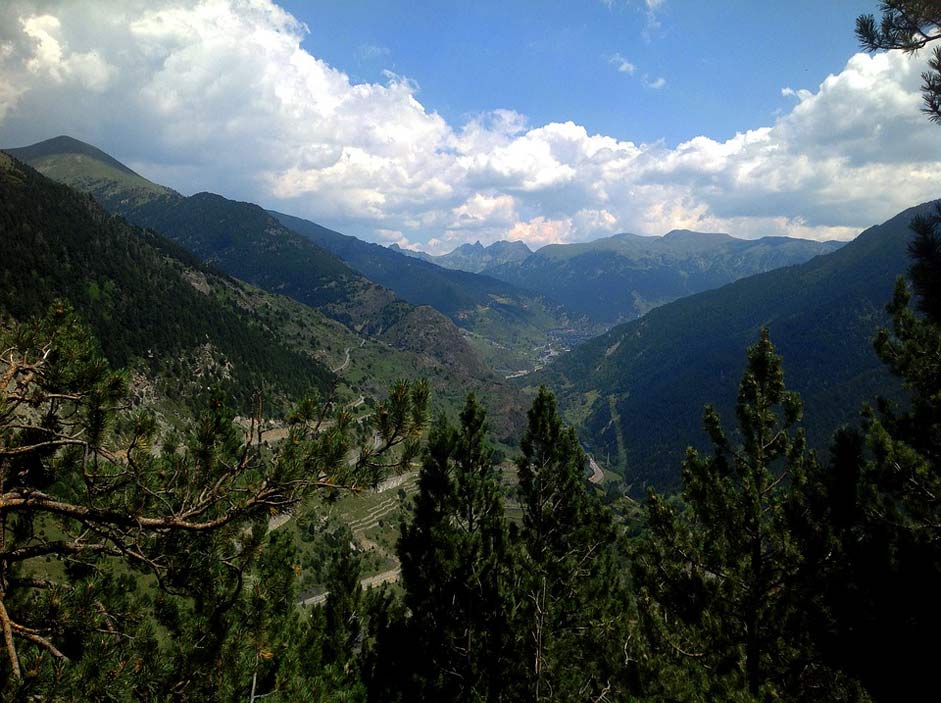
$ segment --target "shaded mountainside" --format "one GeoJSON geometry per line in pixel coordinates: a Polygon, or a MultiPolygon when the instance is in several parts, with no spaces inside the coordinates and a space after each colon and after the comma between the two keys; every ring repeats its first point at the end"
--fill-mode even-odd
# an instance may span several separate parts
{"type": "Polygon", "coordinates": [[[152,229],[229,274],[264,289],[291,297],[353,327],[369,332],[382,330],[407,314],[410,308],[391,293],[353,271],[334,255],[287,229],[261,208],[251,203],[233,201],[212,193],[201,193],[188,197],[148,181],[97,148],[68,137],[60,137],[21,148],[4,150],[25,161],[50,178],[92,195],[109,211],[122,216],[133,224],[152,229]]]}
{"type": "Polygon", "coordinates": [[[598,323],[612,324],[633,319],[655,307],[679,298],[721,286],[743,277],[785,266],[802,263],[817,255],[834,251],[840,244],[779,237],[745,240],[718,233],[703,233],[677,230],[660,237],[646,237],[630,234],[621,234],[585,243],[548,245],[521,261],[489,267],[485,273],[507,282],[548,295],[575,313],[588,315],[598,323]]]}
{"type": "Polygon", "coordinates": [[[142,363],[154,373],[186,383],[205,373],[215,378],[243,403],[255,389],[269,388],[281,397],[297,397],[313,388],[322,390],[333,384],[334,374],[313,357],[275,341],[257,321],[209,294],[210,287],[229,288],[238,284],[201,264],[167,240],[111,216],[87,196],[49,180],[27,166],[0,153],[0,224],[4,253],[0,260],[0,311],[21,321],[42,314],[54,300],[67,300],[90,325],[110,362],[117,368],[142,363]]]}
{"type": "Polygon", "coordinates": [[[250,203],[233,201],[212,193],[198,193],[188,198],[173,194],[159,197],[131,208],[119,208],[115,211],[136,224],[150,228],[170,238],[200,258],[236,277],[270,291],[285,295],[313,307],[350,326],[368,333],[376,333],[393,324],[409,310],[389,291],[378,286],[352,270],[330,252],[314,245],[283,226],[260,207],[250,203]]]}
{"type": "MultiPolygon", "coordinates": [[[[496,415],[495,428],[504,437],[514,433],[518,404],[510,390],[489,371],[452,322],[444,316],[410,304],[351,269],[335,255],[291,231],[258,206],[207,193],[186,197],[136,176],[129,184],[130,170],[96,148],[66,137],[11,151],[37,160],[37,165],[51,176],[88,193],[128,220],[170,238],[175,244],[154,237],[182,253],[184,246],[195,267],[203,262],[276,295],[266,297],[255,291],[248,297],[264,307],[256,309],[270,329],[297,352],[321,357],[332,369],[343,363],[346,348],[351,348],[351,364],[344,371],[357,386],[352,392],[375,393],[377,385],[397,377],[428,377],[440,401],[455,407],[465,392],[475,390],[483,397],[492,397],[491,409],[496,415]],[[420,331],[425,344],[420,355],[413,353],[406,331],[420,331]],[[347,326],[329,325],[320,312],[347,326]],[[282,296],[291,298],[303,305],[290,307],[282,296]],[[143,190],[136,179],[152,186],[143,190]]],[[[220,295],[244,305],[246,295],[214,289],[220,295]]]]}
{"type": "MultiPolygon", "coordinates": [[[[418,305],[429,305],[453,319],[471,312],[479,305],[490,305],[495,298],[516,298],[524,294],[513,286],[494,279],[462,271],[453,271],[409,257],[388,248],[333,231],[309,221],[273,211],[274,216],[284,225],[335,255],[346,264],[371,280],[392,290],[406,301],[418,305]]],[[[529,313],[521,304],[506,314],[515,314],[518,322],[524,323],[529,313]]],[[[538,297],[526,293],[531,298],[538,297]]]]}
{"type": "Polygon", "coordinates": [[[427,261],[449,269],[455,269],[477,273],[481,273],[490,268],[500,265],[521,262],[534,253],[523,241],[509,241],[501,240],[485,246],[478,241],[473,244],[463,244],[447,254],[441,255],[433,255],[419,251],[413,251],[401,248],[393,243],[389,248],[409,256],[427,261]]]}
{"type": "Polygon", "coordinates": [[[768,326],[778,351],[783,355],[787,384],[803,396],[809,439],[815,447],[826,446],[834,429],[857,418],[862,403],[895,386],[872,349],[872,337],[886,323],[885,306],[892,294],[894,281],[909,265],[906,246],[912,237],[908,222],[925,205],[903,212],[880,226],[870,228],[835,253],[815,258],[802,265],[767,272],[656,308],[640,319],[615,328],[566,355],[546,371],[541,379],[561,391],[571,415],[583,421],[583,436],[598,457],[623,473],[637,493],[646,484],[675,488],[686,445],[706,446],[702,425],[703,405],[713,403],[725,418],[733,417],[737,385],[743,369],[746,347],[756,342],[761,326],[768,326]]]}
{"type": "MultiPolygon", "coordinates": [[[[507,372],[526,367],[534,346],[545,343],[547,332],[568,327],[576,323],[557,303],[540,295],[485,275],[447,268],[407,255],[400,250],[388,248],[339,233],[307,220],[280,213],[272,213],[286,226],[336,255],[352,268],[373,281],[390,289],[403,299],[415,305],[429,305],[446,315],[460,327],[498,348],[498,353],[490,355],[494,360],[499,357],[504,363],[509,362],[507,351],[516,352],[518,364],[499,369],[507,372]]],[[[483,345],[479,351],[488,352],[483,345]]]]}

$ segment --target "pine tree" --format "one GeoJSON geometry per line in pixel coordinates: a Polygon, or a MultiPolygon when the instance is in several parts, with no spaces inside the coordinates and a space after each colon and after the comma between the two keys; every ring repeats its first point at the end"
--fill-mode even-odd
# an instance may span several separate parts
{"type": "Polygon", "coordinates": [[[519,494],[523,515],[519,538],[520,555],[515,582],[520,689],[515,695],[520,699],[540,701],[594,700],[616,695],[619,686],[610,655],[612,646],[621,651],[616,633],[618,583],[613,568],[614,532],[610,517],[587,483],[587,459],[572,429],[564,427],[558,414],[554,396],[542,386],[528,414],[528,425],[521,443],[522,454],[517,463],[519,474],[519,494]]]}
{"type": "Polygon", "coordinates": [[[171,695],[179,700],[248,699],[252,687],[280,692],[283,679],[297,669],[295,653],[284,636],[296,630],[293,550],[281,537],[267,538],[270,514],[292,508],[311,490],[368,485],[386,472],[408,464],[422,430],[428,385],[399,383],[377,408],[375,431],[363,430],[364,448],[357,446],[352,419],[344,409],[333,412],[330,404],[306,403],[293,418],[289,438],[270,451],[261,445],[258,416],[245,433],[233,424],[232,410],[220,393],[209,394],[182,447],[162,436],[152,415],[123,410],[124,376],[109,370],[88,332],[64,306],[56,305],[45,319],[19,325],[0,323],[0,556],[0,695],[11,698],[145,700],[171,695]]]}
{"type": "Polygon", "coordinates": [[[456,430],[442,417],[430,434],[419,478],[419,490],[410,524],[404,525],[398,547],[406,605],[410,612],[409,631],[421,658],[415,660],[414,682],[420,701],[493,701],[501,698],[503,684],[504,634],[507,628],[503,589],[506,549],[506,532],[499,473],[492,460],[492,450],[487,446],[485,413],[472,394],[467,399],[456,430]]]}
{"type": "Polygon", "coordinates": [[[898,280],[893,299],[887,308],[892,318],[892,330],[882,330],[875,339],[875,350],[901,382],[910,399],[902,410],[886,400],[863,410],[861,428],[841,430],[834,441],[830,471],[815,475],[807,487],[811,509],[807,517],[806,549],[827,556],[806,573],[807,591],[821,594],[814,630],[834,665],[853,673],[878,701],[919,700],[931,686],[937,652],[925,645],[941,628],[941,607],[937,604],[941,586],[941,313],[941,290],[935,277],[939,263],[938,231],[941,219],[935,215],[917,218],[912,225],[917,237],[909,247],[914,259],[910,272],[922,315],[911,307],[911,294],[903,277],[898,280]]]}
{"type": "MultiPolygon", "coordinates": [[[[937,0],[880,0],[882,15],[878,23],[873,15],[860,15],[856,22],[856,34],[863,48],[870,51],[899,49],[907,53],[915,53],[938,39],[941,28],[941,3],[937,0]]],[[[941,48],[935,47],[929,66],[930,70],[923,73],[922,93],[924,104],[923,110],[933,122],[941,122],[941,48]]]]}
{"type": "Polygon", "coordinates": [[[361,568],[349,540],[343,540],[333,554],[327,575],[326,586],[328,593],[324,608],[326,638],[323,649],[323,662],[335,665],[342,671],[349,671],[361,633],[360,610],[362,589],[360,584],[361,568]]]}
{"type": "Polygon", "coordinates": [[[646,632],[659,666],[660,680],[652,683],[653,692],[683,700],[799,700],[802,691],[813,689],[817,667],[810,648],[797,627],[801,610],[795,582],[803,558],[789,527],[789,514],[794,510],[791,485],[802,481],[813,458],[806,453],[804,433],[798,426],[803,407],[798,395],[785,389],[781,358],[776,354],[766,329],[747,353],[747,367],[739,387],[737,415],[741,444],[735,444],[727,435],[714,408],[706,407],[705,426],[715,449],[710,457],[689,448],[683,467],[682,509],[651,492],[647,506],[649,533],[635,557],[634,567],[646,632]]]}

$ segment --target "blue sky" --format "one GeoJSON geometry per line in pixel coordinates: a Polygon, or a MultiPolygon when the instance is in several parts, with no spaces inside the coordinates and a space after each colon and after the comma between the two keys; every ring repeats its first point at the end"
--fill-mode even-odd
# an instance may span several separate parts
{"type": "Polygon", "coordinates": [[[700,134],[722,139],[773,120],[778,111],[791,107],[781,93],[782,87],[813,88],[829,74],[839,71],[858,48],[853,31],[856,16],[875,10],[875,2],[859,0],[796,0],[792,2],[734,1],[730,2],[664,1],[651,11],[642,0],[605,3],[600,0],[444,1],[353,0],[345,2],[283,2],[311,30],[303,46],[360,82],[381,81],[387,69],[417,81],[422,102],[456,124],[470,114],[504,107],[525,113],[534,124],[571,120],[593,132],[644,142],[663,139],[670,146],[700,134]],[[618,55],[635,67],[633,73],[618,72],[618,55]],[[660,77],[667,83],[659,91],[648,86],[660,77]]]}
{"type": "Polygon", "coordinates": [[[0,146],[20,146],[63,133],[93,143],[151,179],[187,194],[205,190],[279,209],[372,241],[443,253],[465,242],[520,239],[535,247],[554,242],[584,241],[622,231],[655,236],[676,228],[728,232],[744,238],[781,235],[844,240],[912,205],[940,197],[941,138],[920,112],[920,84],[926,56],[859,53],[853,31],[856,15],[878,10],[876,1],[805,1],[545,0],[538,2],[217,0],[15,0],[0,4],[0,146]]]}

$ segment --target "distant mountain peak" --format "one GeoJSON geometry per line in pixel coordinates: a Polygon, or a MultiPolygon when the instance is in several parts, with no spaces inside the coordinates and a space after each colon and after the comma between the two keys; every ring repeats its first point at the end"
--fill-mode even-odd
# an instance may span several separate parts
{"type": "Polygon", "coordinates": [[[141,176],[119,161],[97,147],[67,135],[61,135],[28,146],[15,148],[3,148],[6,152],[23,161],[28,162],[45,157],[66,154],[76,154],[86,156],[116,169],[126,174],[139,177],[141,176]]]}
{"type": "Polygon", "coordinates": [[[109,210],[141,204],[160,197],[180,195],[170,189],[152,182],[95,146],[66,135],[62,135],[24,147],[4,149],[8,154],[29,165],[48,177],[93,195],[97,201],[109,210]]]}
{"type": "Polygon", "coordinates": [[[534,252],[522,241],[509,241],[501,240],[485,245],[478,240],[473,243],[465,243],[458,246],[448,253],[436,256],[421,252],[407,252],[411,256],[417,257],[446,268],[461,270],[474,273],[481,273],[492,267],[508,263],[522,261],[534,252]]]}

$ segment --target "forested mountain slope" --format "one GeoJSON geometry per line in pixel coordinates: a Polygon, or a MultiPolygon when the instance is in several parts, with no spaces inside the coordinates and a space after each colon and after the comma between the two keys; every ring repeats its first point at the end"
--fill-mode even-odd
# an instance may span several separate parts
{"type": "Polygon", "coordinates": [[[243,403],[254,390],[266,387],[279,397],[297,397],[312,389],[322,390],[333,384],[334,375],[310,353],[303,353],[272,338],[254,316],[209,294],[211,289],[238,289],[237,283],[205,266],[178,247],[151,232],[131,226],[109,214],[87,196],[52,181],[4,154],[0,154],[0,215],[2,219],[3,255],[0,259],[0,312],[21,320],[43,314],[54,301],[68,302],[90,325],[110,362],[117,368],[139,363],[167,379],[177,378],[183,386],[202,376],[204,384],[216,380],[243,403]]]}
{"type": "Polygon", "coordinates": [[[886,320],[884,309],[892,294],[894,281],[909,265],[906,246],[911,237],[909,221],[927,205],[905,211],[883,224],[871,228],[834,253],[815,258],[802,265],[774,270],[656,308],[640,319],[614,328],[563,357],[540,377],[563,393],[569,412],[583,421],[583,436],[597,456],[622,472],[637,492],[645,484],[675,487],[685,445],[705,443],[701,416],[706,403],[714,403],[725,418],[733,415],[736,381],[742,373],[745,348],[757,340],[761,326],[769,326],[772,339],[783,356],[787,385],[802,394],[806,404],[806,423],[812,444],[825,447],[834,428],[857,417],[861,403],[894,386],[872,348],[872,338],[886,320]]]}
{"type": "Polygon", "coordinates": [[[373,281],[390,289],[406,301],[418,305],[430,305],[452,319],[458,326],[525,357],[535,346],[545,343],[547,331],[566,328],[574,324],[582,328],[548,293],[544,296],[489,276],[440,266],[393,249],[339,233],[307,220],[274,212],[281,223],[335,254],[352,268],[373,281]]]}
{"type": "Polygon", "coordinates": [[[188,198],[170,189],[151,183],[95,147],[67,137],[59,137],[19,149],[6,149],[7,153],[28,163],[47,176],[90,194],[112,213],[121,215],[133,224],[152,229],[171,239],[200,258],[245,281],[294,298],[305,304],[320,308],[329,315],[356,326],[383,327],[383,315],[402,315],[405,310],[395,310],[395,295],[376,286],[344,265],[337,257],[284,228],[261,208],[250,203],[232,201],[212,193],[199,193],[188,198]]]}
{"type": "Polygon", "coordinates": [[[296,352],[320,358],[330,368],[344,367],[341,382],[352,384],[351,393],[370,396],[384,391],[391,379],[426,377],[432,383],[436,406],[454,408],[471,389],[484,396],[495,418],[495,430],[503,437],[511,435],[521,419],[515,416],[519,406],[507,387],[486,365],[448,317],[428,307],[413,306],[349,268],[338,257],[288,229],[257,205],[232,201],[206,192],[188,198],[142,178],[93,146],[65,137],[6,152],[31,158],[52,177],[83,190],[131,221],[171,238],[174,243],[154,237],[198,266],[202,261],[261,288],[268,293],[233,282],[234,288],[211,284],[209,288],[263,323],[267,331],[296,352]]]}
{"type": "Polygon", "coordinates": [[[588,315],[597,322],[611,324],[631,320],[657,306],[685,296],[721,286],[743,277],[785,266],[802,263],[817,255],[833,251],[841,245],[834,242],[819,242],[782,237],[769,237],[753,240],[739,239],[726,234],[675,230],[661,237],[647,237],[630,234],[621,234],[584,243],[548,245],[522,260],[491,266],[485,269],[485,273],[513,284],[551,296],[573,312],[588,315]]]}
{"type": "MultiPolygon", "coordinates": [[[[105,206],[132,223],[155,230],[216,267],[244,281],[318,309],[359,332],[381,337],[416,312],[414,307],[397,298],[393,292],[378,285],[349,268],[338,257],[288,229],[257,205],[234,201],[206,192],[187,197],[137,176],[129,182],[132,171],[94,147],[67,137],[61,137],[19,149],[6,149],[7,153],[35,162],[37,169],[64,183],[89,193],[105,206]],[[139,183],[151,184],[149,189],[139,183]]],[[[430,347],[424,352],[445,361],[457,355],[465,361],[468,376],[486,374],[486,369],[467,345],[459,342],[458,347],[430,347]]],[[[418,313],[425,324],[440,326],[440,338],[452,336],[446,317],[418,313]]]]}

